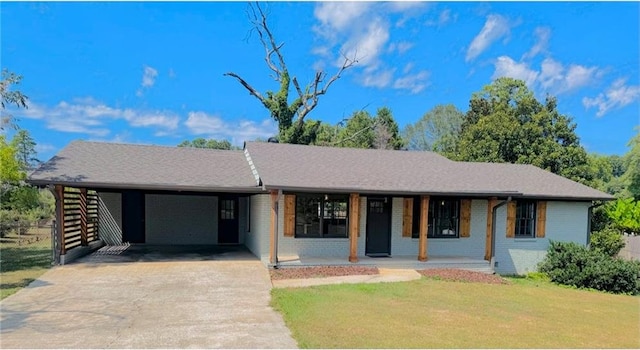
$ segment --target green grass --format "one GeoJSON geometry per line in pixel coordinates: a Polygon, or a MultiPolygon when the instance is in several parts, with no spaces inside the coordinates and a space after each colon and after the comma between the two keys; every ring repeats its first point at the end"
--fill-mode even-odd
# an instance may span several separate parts
{"type": "Polygon", "coordinates": [[[412,282],[371,284],[348,284],[289,289],[273,289],[272,294],[272,306],[283,314],[285,321],[301,348],[640,348],[640,297],[564,288],[542,281],[519,279],[508,285],[450,282],[423,278],[412,282]]]}
{"type": "Polygon", "coordinates": [[[0,244],[0,300],[15,293],[36,279],[51,267],[51,240],[46,236],[40,236],[41,240],[27,244],[23,241],[19,244],[11,237],[3,238],[0,244]]]}

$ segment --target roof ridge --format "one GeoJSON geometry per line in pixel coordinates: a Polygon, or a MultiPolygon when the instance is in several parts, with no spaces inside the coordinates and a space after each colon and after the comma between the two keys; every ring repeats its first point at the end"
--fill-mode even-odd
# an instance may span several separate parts
{"type": "Polygon", "coordinates": [[[98,145],[121,146],[131,147],[150,148],[175,149],[200,150],[210,151],[231,152],[242,152],[242,149],[234,150],[228,150],[208,148],[190,147],[183,147],[166,145],[148,144],[125,143],[119,142],[88,141],[82,140],[75,140],[70,143],[75,144],[88,143],[98,145]]]}

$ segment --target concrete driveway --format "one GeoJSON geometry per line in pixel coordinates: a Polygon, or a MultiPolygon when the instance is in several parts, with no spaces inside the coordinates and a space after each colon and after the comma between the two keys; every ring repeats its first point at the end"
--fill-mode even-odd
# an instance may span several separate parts
{"type": "Polygon", "coordinates": [[[103,252],[86,257],[73,264],[53,268],[28,287],[0,302],[0,347],[5,348],[295,348],[296,344],[280,315],[269,307],[271,283],[267,270],[255,257],[243,249],[224,250],[201,248],[194,250],[187,248],[173,248],[168,251],[151,247],[131,247],[125,251],[103,252]]]}

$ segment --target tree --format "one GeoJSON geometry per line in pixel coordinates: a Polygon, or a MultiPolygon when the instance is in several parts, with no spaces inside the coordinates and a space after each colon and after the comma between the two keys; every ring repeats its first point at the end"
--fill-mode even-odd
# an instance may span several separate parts
{"type": "Polygon", "coordinates": [[[15,148],[12,144],[6,142],[6,137],[0,133],[0,182],[3,186],[2,191],[4,193],[6,189],[4,187],[18,182],[24,180],[26,174],[22,169],[16,156],[17,152],[15,148]]]}
{"type": "Polygon", "coordinates": [[[404,136],[408,144],[408,148],[411,150],[434,151],[443,154],[449,154],[454,152],[458,139],[462,123],[465,115],[452,104],[447,105],[437,105],[414,124],[410,124],[405,127],[404,136]]]}
{"type": "Polygon", "coordinates": [[[1,105],[2,109],[0,117],[0,130],[4,130],[5,126],[11,126],[16,127],[12,115],[6,112],[6,108],[11,105],[14,105],[18,108],[28,108],[27,103],[28,97],[20,92],[19,90],[12,90],[12,85],[17,85],[22,81],[22,76],[21,76],[9,71],[6,68],[2,70],[0,84],[1,105]]]}
{"type": "Polygon", "coordinates": [[[523,81],[510,78],[499,78],[491,84],[484,87],[482,91],[474,94],[470,102],[470,109],[467,113],[461,127],[460,138],[453,158],[464,161],[502,162],[534,165],[551,172],[588,185],[592,178],[589,168],[586,150],[579,144],[579,139],[575,132],[576,125],[571,118],[558,112],[556,99],[548,95],[544,104],[537,101],[532,92],[528,89],[523,81]]]}
{"type": "Polygon", "coordinates": [[[351,67],[358,61],[354,58],[344,57],[343,63],[336,73],[327,80],[327,73],[321,70],[316,71],[312,82],[303,89],[295,76],[291,76],[285,61],[282,50],[284,43],[278,44],[267,23],[267,16],[257,1],[254,5],[250,4],[248,14],[253,27],[252,31],[256,32],[265,51],[265,61],[268,67],[273,73],[273,77],[279,84],[279,91],[267,91],[264,95],[259,92],[250,84],[237,74],[233,72],[229,72],[224,75],[235,79],[268,110],[272,118],[279,124],[279,141],[289,143],[313,143],[312,137],[317,134],[319,124],[317,122],[310,128],[305,128],[305,118],[317,105],[320,96],[325,95],[332,84],[338,79],[345,70],[351,67]],[[298,96],[291,101],[289,96],[292,82],[298,96]]]}
{"type": "Polygon", "coordinates": [[[206,148],[213,149],[226,150],[239,149],[232,145],[228,140],[224,140],[220,141],[213,139],[197,138],[191,141],[186,140],[177,145],[180,147],[206,148]]]}
{"type": "Polygon", "coordinates": [[[385,106],[377,110],[376,116],[372,117],[368,112],[363,110],[354,112],[351,117],[340,122],[335,127],[331,127],[324,124],[319,126],[316,144],[328,146],[355,148],[397,149],[401,149],[405,143],[403,138],[399,134],[399,128],[393,117],[391,110],[385,106]]]}
{"type": "Polygon", "coordinates": [[[23,171],[28,171],[34,168],[34,167],[39,161],[36,157],[37,153],[35,149],[36,143],[30,135],[28,131],[24,130],[19,130],[14,136],[11,142],[16,151],[16,156],[19,163],[23,171]]]}
{"type": "Polygon", "coordinates": [[[627,189],[631,195],[637,200],[640,200],[640,134],[637,134],[630,140],[629,145],[631,149],[624,157],[624,161],[626,165],[627,169],[624,175],[624,179],[628,185],[627,189]]]}

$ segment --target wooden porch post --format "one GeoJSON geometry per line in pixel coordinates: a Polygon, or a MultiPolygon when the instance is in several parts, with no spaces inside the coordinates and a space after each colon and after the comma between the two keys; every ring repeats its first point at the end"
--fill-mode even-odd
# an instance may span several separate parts
{"type": "Polygon", "coordinates": [[[419,242],[419,251],[418,260],[423,262],[427,260],[427,244],[428,246],[427,237],[428,213],[429,205],[429,201],[430,197],[422,195],[421,198],[420,219],[419,242]]]}
{"type": "Polygon", "coordinates": [[[490,261],[492,256],[493,224],[493,209],[496,205],[497,199],[496,197],[492,197],[488,199],[487,219],[486,236],[485,251],[485,255],[484,260],[490,261]]]}
{"type": "Polygon", "coordinates": [[[359,193],[350,193],[349,227],[350,249],[349,261],[353,263],[358,262],[357,251],[357,246],[359,231],[359,223],[360,219],[359,215],[360,211],[359,200],[359,193]]]}
{"type": "Polygon", "coordinates": [[[270,193],[271,203],[270,227],[269,254],[269,260],[271,264],[277,263],[277,251],[276,242],[277,228],[278,204],[278,191],[273,189],[270,193]]]}
{"type": "Polygon", "coordinates": [[[88,229],[87,220],[87,188],[81,188],[80,191],[79,201],[80,207],[80,211],[81,245],[86,247],[88,244],[88,232],[87,227],[88,229]]]}
{"type": "Polygon", "coordinates": [[[62,255],[66,254],[65,241],[65,224],[64,220],[65,216],[64,199],[64,186],[60,185],[55,185],[56,202],[56,206],[57,220],[58,229],[56,233],[58,236],[60,244],[60,254],[62,255]]]}

